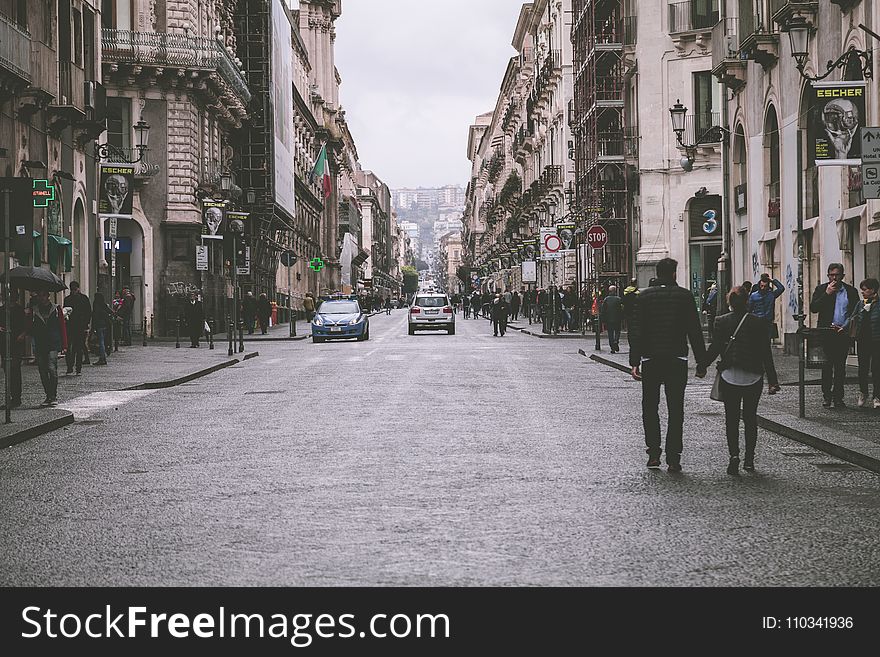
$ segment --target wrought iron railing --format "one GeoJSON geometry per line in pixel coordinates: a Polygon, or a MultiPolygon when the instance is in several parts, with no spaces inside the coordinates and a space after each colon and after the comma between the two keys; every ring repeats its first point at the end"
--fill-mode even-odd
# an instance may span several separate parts
{"type": "Polygon", "coordinates": [[[59,64],[59,104],[84,109],[84,69],[69,61],[61,61],[59,64]]]}
{"type": "Polygon", "coordinates": [[[252,98],[246,81],[221,42],[215,39],[172,33],[152,33],[124,30],[102,29],[103,60],[110,62],[217,71],[223,79],[246,104],[252,98]]]}
{"type": "Polygon", "coordinates": [[[710,128],[720,125],[721,117],[720,112],[706,112],[695,114],[687,114],[685,122],[685,132],[683,140],[686,144],[707,143],[718,143],[717,138],[721,136],[720,131],[710,131],[710,128]]]}
{"type": "Polygon", "coordinates": [[[0,66],[6,68],[19,77],[29,82],[31,81],[31,69],[30,36],[27,30],[19,26],[11,19],[0,13],[0,66]]]}
{"type": "Polygon", "coordinates": [[[149,149],[145,150],[141,160],[139,148],[125,147],[125,148],[107,144],[106,147],[107,150],[106,161],[123,163],[130,162],[136,162],[135,167],[135,178],[148,178],[157,174],[159,170],[159,166],[149,162],[149,149]]]}
{"type": "Polygon", "coordinates": [[[739,18],[724,18],[717,23],[712,31],[712,67],[714,71],[724,62],[730,60],[738,60],[740,57],[740,42],[739,18]]]}

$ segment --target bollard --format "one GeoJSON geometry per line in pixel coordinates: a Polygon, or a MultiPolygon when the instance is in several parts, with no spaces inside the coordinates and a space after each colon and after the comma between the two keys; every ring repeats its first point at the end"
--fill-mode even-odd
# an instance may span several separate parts
{"type": "Polygon", "coordinates": [[[142,346],[147,346],[147,320],[145,316],[143,319],[143,333],[142,346]]]}
{"type": "Polygon", "coordinates": [[[208,321],[209,331],[208,335],[209,343],[209,349],[212,350],[214,349],[213,332],[214,334],[214,324],[213,319],[208,321]]]}
{"type": "Polygon", "coordinates": [[[176,342],[175,347],[180,349],[180,320],[178,317],[175,321],[175,332],[176,342]]]}
{"type": "Polygon", "coordinates": [[[228,348],[228,356],[232,356],[234,352],[233,351],[233,325],[231,321],[227,321],[227,326],[228,348]]]}
{"type": "Polygon", "coordinates": [[[118,326],[121,322],[117,319],[112,323],[117,324],[114,328],[114,332],[113,351],[118,352],[120,333],[120,327],[118,326]]]}
{"type": "Polygon", "coordinates": [[[150,340],[154,339],[154,315],[155,314],[151,313],[150,318],[150,340]]]}
{"type": "Polygon", "coordinates": [[[239,346],[239,353],[242,353],[244,351],[243,330],[243,323],[239,323],[239,332],[238,336],[239,346]]]}

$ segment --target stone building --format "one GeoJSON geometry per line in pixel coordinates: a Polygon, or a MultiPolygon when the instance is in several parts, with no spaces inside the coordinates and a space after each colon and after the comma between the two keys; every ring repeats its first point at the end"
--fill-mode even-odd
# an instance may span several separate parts
{"type": "Polygon", "coordinates": [[[360,286],[365,287],[382,296],[398,295],[401,282],[392,276],[392,263],[395,257],[393,249],[391,195],[389,187],[371,171],[357,171],[354,176],[358,187],[358,199],[362,220],[362,248],[370,254],[364,264],[362,280],[360,286]]]}
{"type": "MultiPolygon", "coordinates": [[[[66,281],[79,280],[85,293],[92,294],[99,288],[97,219],[94,204],[97,173],[94,142],[103,131],[105,108],[101,69],[101,3],[83,0],[0,0],[0,176],[39,180],[51,198],[44,208],[34,208],[32,199],[25,203],[33,214],[33,227],[30,233],[16,238],[11,253],[19,263],[48,266],[66,281]]],[[[9,187],[11,219],[18,215],[17,204],[26,201],[15,195],[9,187]]],[[[0,196],[0,218],[5,210],[0,196]]]]}
{"type": "Polygon", "coordinates": [[[440,273],[440,281],[445,291],[450,295],[460,293],[463,289],[463,283],[457,276],[459,268],[462,264],[462,232],[456,231],[446,234],[440,238],[439,249],[440,273]]]}

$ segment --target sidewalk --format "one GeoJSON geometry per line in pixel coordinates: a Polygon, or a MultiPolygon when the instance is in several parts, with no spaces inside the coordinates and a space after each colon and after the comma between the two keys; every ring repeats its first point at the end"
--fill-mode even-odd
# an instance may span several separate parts
{"type": "MultiPolygon", "coordinates": [[[[849,406],[844,409],[827,409],[822,407],[821,370],[807,369],[805,375],[805,418],[799,418],[798,357],[783,354],[781,349],[774,348],[774,361],[783,391],[775,395],[762,394],[758,417],[760,427],[805,444],[880,474],[880,410],[855,407],[855,398],[858,391],[856,366],[847,366],[846,402],[849,406]]],[[[611,355],[605,334],[602,335],[601,351],[594,351],[595,335],[592,344],[579,350],[582,355],[629,374],[628,347],[625,339],[621,341],[622,352],[611,355]]],[[[714,365],[706,377],[714,376],[714,365]]],[[[691,354],[691,367],[695,363],[691,354]]]]}
{"type": "MultiPolygon", "coordinates": [[[[245,329],[243,333],[243,341],[248,342],[294,340],[302,340],[311,336],[311,323],[305,320],[298,320],[295,324],[295,328],[296,336],[290,337],[290,327],[288,323],[284,323],[269,327],[266,334],[261,333],[259,326],[256,327],[253,334],[249,334],[245,329]]],[[[214,336],[215,348],[220,348],[220,342],[224,345],[229,345],[225,330],[214,336]]],[[[185,335],[181,335],[181,345],[189,347],[189,337],[185,335]]],[[[164,341],[169,338],[163,338],[164,341]]]]}
{"type": "MultiPolygon", "coordinates": [[[[66,364],[64,358],[59,358],[58,407],[42,409],[39,405],[45,397],[36,365],[24,363],[22,367],[22,406],[11,410],[12,424],[4,424],[0,413],[0,448],[18,443],[74,422],[74,414],[64,409],[65,403],[96,392],[154,389],[172,387],[257,356],[259,352],[252,350],[229,357],[225,345],[215,344],[215,349],[211,351],[205,343],[198,349],[189,349],[188,339],[186,344],[177,349],[174,342],[154,341],[146,347],[137,344],[109,354],[107,366],[83,365],[82,375],[66,375],[66,364]]],[[[91,355],[93,363],[98,357],[91,355]]]]}

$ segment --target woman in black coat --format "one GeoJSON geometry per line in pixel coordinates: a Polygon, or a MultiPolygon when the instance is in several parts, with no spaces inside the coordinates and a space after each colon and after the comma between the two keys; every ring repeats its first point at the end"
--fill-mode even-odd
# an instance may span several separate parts
{"type": "Polygon", "coordinates": [[[269,321],[272,311],[271,305],[265,293],[261,293],[257,301],[256,311],[262,334],[266,334],[269,326],[269,321]]]}
{"type": "Polygon", "coordinates": [[[730,459],[726,473],[733,475],[739,475],[739,426],[741,417],[745,427],[745,453],[742,468],[753,472],[757,433],[757,409],[762,391],[764,374],[768,381],[768,394],[774,394],[780,390],[765,321],[747,313],[748,293],[740,286],[729,292],[728,303],[732,312],[716,319],[713,341],[703,361],[698,363],[697,376],[705,376],[707,368],[719,355],[724,354],[718,367],[721,371],[721,390],[725,411],[726,432],[730,459]]]}
{"type": "Polygon", "coordinates": [[[99,359],[94,365],[106,365],[107,346],[107,332],[114,314],[106,302],[102,293],[96,291],[93,302],[91,317],[91,326],[98,340],[99,359]]]}

